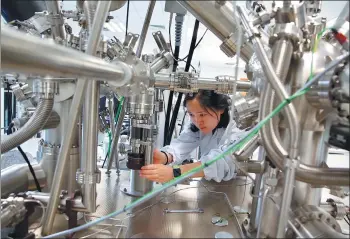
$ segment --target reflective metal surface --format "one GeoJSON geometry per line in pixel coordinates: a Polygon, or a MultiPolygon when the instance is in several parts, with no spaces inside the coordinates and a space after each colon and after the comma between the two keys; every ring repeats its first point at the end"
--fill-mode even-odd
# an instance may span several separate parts
{"type": "MultiPolygon", "coordinates": [[[[228,205],[222,193],[226,193],[232,205],[249,208],[248,201],[250,201],[249,189],[250,185],[244,185],[251,183],[244,177],[240,177],[235,180],[220,183],[210,182],[203,180],[190,182],[190,185],[181,184],[169,189],[150,201],[134,209],[129,215],[126,213],[117,217],[119,220],[124,218],[123,223],[128,228],[122,228],[119,237],[126,238],[143,238],[147,237],[160,238],[191,238],[195,237],[202,238],[214,237],[216,233],[223,230],[230,233],[236,238],[241,238],[237,224],[232,214],[232,209],[228,205]],[[163,210],[167,208],[176,210],[179,209],[184,210],[188,209],[203,208],[205,212],[198,214],[174,213],[164,214],[163,210]],[[228,220],[228,226],[224,227],[215,226],[212,222],[212,217],[219,214],[222,217],[228,220]],[[220,193],[207,192],[209,190],[220,192],[220,193]],[[208,190],[203,186],[207,186],[208,190]]],[[[101,184],[97,185],[98,192],[97,203],[98,205],[96,213],[91,215],[98,217],[105,215],[123,207],[126,204],[135,199],[124,194],[120,190],[122,185],[128,182],[128,171],[122,171],[119,178],[113,173],[107,178],[103,170],[101,184]]],[[[77,233],[75,237],[82,237],[106,227],[104,226],[94,226],[87,231],[77,233]]],[[[120,227],[111,227],[106,229],[100,236],[107,237],[113,237],[107,231],[112,232],[115,238],[120,227]]],[[[108,220],[104,223],[121,225],[121,221],[116,221],[108,220]]],[[[238,216],[241,224],[243,219],[244,214],[238,216]]],[[[57,232],[59,226],[57,222],[57,228],[57,232]]],[[[88,214],[85,218],[89,219],[88,214]]]]}

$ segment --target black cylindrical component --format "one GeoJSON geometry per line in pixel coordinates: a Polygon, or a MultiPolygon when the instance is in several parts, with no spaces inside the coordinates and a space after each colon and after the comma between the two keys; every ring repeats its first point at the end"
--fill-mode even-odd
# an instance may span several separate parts
{"type": "Polygon", "coordinates": [[[32,0],[28,1],[18,0],[2,0],[1,3],[1,13],[4,19],[8,22],[15,20],[24,21],[28,19],[33,16],[36,12],[41,12],[47,10],[46,6],[45,1],[38,1],[32,0]]]}
{"type": "Polygon", "coordinates": [[[332,125],[330,129],[329,140],[329,144],[336,147],[350,151],[350,130],[349,125],[337,124],[339,125],[332,125]]]}
{"type": "Polygon", "coordinates": [[[133,153],[128,153],[128,158],[127,165],[126,165],[129,169],[136,170],[141,170],[141,166],[142,168],[145,164],[145,159],[143,154],[133,153]]]}

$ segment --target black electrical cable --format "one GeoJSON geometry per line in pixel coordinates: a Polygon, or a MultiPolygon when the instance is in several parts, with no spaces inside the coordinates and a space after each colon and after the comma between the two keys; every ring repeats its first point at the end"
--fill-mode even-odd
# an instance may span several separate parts
{"type": "Polygon", "coordinates": [[[182,121],[179,134],[181,134],[181,133],[183,129],[185,118],[187,114],[187,111],[185,111],[182,121]]]}
{"type": "Polygon", "coordinates": [[[125,39],[128,33],[128,29],[129,15],[129,10],[130,0],[128,0],[127,3],[127,9],[126,22],[126,26],[125,39]]]}
{"type": "MultiPolygon", "coordinates": [[[[179,93],[174,109],[172,116],[171,122],[170,123],[168,132],[166,140],[166,145],[170,144],[173,132],[175,127],[179,109],[181,104],[182,98],[183,93],[179,93]]],[[[185,70],[183,71],[188,72],[191,66],[191,63],[194,51],[196,47],[197,38],[199,26],[199,21],[196,19],[193,32],[192,37],[191,43],[186,63],[185,70]]]]}
{"type": "MultiPolygon", "coordinates": [[[[39,192],[41,192],[41,189],[40,184],[37,178],[34,170],[27,156],[23,150],[22,150],[21,146],[17,146],[17,148],[26,162],[33,177],[36,187],[39,192]]],[[[14,126],[13,122],[11,122],[8,127],[7,131],[7,135],[10,135],[12,132],[12,127],[14,126]]]]}
{"type": "MultiPolygon", "coordinates": [[[[166,146],[167,144],[166,142],[168,129],[169,127],[169,123],[171,115],[171,110],[173,99],[174,92],[172,91],[170,91],[168,99],[168,101],[166,113],[164,128],[164,133],[163,146],[166,146]]],[[[171,41],[171,24],[173,15],[171,13],[170,18],[171,18],[169,22],[169,41],[170,47],[174,60],[172,72],[176,72],[176,69],[178,65],[178,61],[176,60],[179,56],[180,48],[180,46],[175,46],[175,52],[173,52],[171,41]]]]}
{"type": "MultiPolygon", "coordinates": [[[[173,52],[172,48],[171,35],[171,30],[170,32],[171,26],[171,21],[169,21],[169,43],[172,55],[174,59],[174,63],[178,64],[178,62],[183,61],[188,58],[189,54],[188,54],[184,57],[183,58],[179,58],[179,56],[176,57],[175,55],[177,55],[173,52]]],[[[197,43],[196,43],[195,47],[196,49],[201,42],[206,34],[208,30],[207,28],[205,31],[197,43]]],[[[176,51],[176,45],[175,47],[175,53],[176,51]]],[[[172,17],[172,15],[169,16],[172,17]]]]}
{"type": "Polygon", "coordinates": [[[108,157],[108,152],[107,152],[103,163],[102,165],[102,169],[103,168],[108,157]]]}

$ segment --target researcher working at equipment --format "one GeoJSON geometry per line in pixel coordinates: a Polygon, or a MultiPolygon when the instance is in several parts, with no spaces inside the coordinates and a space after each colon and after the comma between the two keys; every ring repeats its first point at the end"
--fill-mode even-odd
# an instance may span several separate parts
{"type": "MultiPolygon", "coordinates": [[[[197,93],[191,94],[187,94],[184,100],[184,104],[191,119],[191,123],[186,127],[179,137],[173,140],[170,145],[166,146],[159,150],[154,149],[153,164],[143,166],[140,171],[140,176],[156,182],[164,183],[190,170],[203,164],[212,159],[223,151],[225,147],[222,143],[222,139],[230,120],[229,113],[230,99],[227,95],[218,94],[210,90],[201,90],[197,93]],[[192,151],[199,146],[201,154],[200,161],[193,163],[181,165],[183,161],[187,159],[192,151]]],[[[214,180],[218,182],[230,180],[236,176],[235,164],[229,155],[196,173],[193,177],[204,177],[208,180],[214,180]]],[[[232,133],[230,133],[230,144],[242,137],[245,131],[240,130],[234,126],[232,133]]]]}

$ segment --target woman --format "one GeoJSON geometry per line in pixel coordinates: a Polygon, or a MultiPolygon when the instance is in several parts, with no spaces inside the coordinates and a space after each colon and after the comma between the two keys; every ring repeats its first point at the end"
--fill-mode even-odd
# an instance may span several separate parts
{"type": "MultiPolygon", "coordinates": [[[[187,94],[184,100],[184,104],[191,119],[190,125],[186,127],[177,139],[172,140],[171,144],[159,150],[154,150],[154,154],[153,159],[154,163],[141,168],[140,172],[140,176],[148,179],[152,181],[163,183],[168,181],[212,159],[219,154],[223,152],[223,146],[219,144],[229,123],[229,114],[230,98],[224,95],[215,93],[214,91],[205,90],[201,90],[197,93],[193,94],[187,94]],[[199,162],[181,165],[184,160],[187,159],[191,152],[199,145],[201,157],[199,162]]],[[[218,182],[224,180],[226,181],[232,179],[235,175],[235,166],[230,156],[226,156],[192,176],[195,177],[204,177],[208,180],[214,180],[218,182]]],[[[230,135],[231,143],[243,136],[243,132],[235,128],[233,135],[230,135]]]]}

